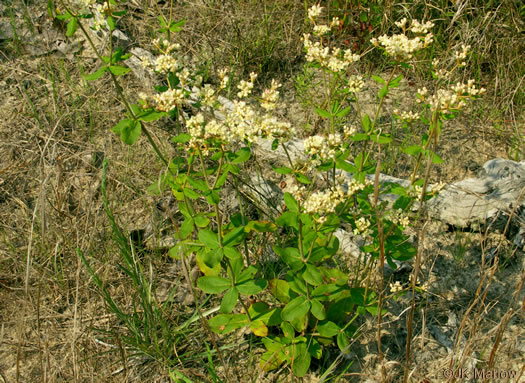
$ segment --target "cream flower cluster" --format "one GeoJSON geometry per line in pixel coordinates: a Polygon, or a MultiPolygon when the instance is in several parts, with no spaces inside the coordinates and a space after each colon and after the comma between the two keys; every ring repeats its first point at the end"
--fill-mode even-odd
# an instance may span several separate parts
{"type": "Polygon", "coordinates": [[[347,185],[347,192],[348,196],[351,196],[364,189],[368,186],[372,185],[372,181],[371,181],[367,179],[362,183],[354,179],[352,179],[347,185]]]}
{"type": "Polygon", "coordinates": [[[185,95],[182,89],[171,89],[159,94],[153,95],[152,100],[154,104],[153,107],[157,110],[165,112],[169,112],[176,107],[180,107],[185,99],[185,95]]]}
{"type": "Polygon", "coordinates": [[[393,294],[398,293],[404,290],[403,286],[401,285],[400,281],[396,281],[395,283],[391,283],[390,285],[390,289],[393,294]]]}
{"type": "Polygon", "coordinates": [[[387,212],[386,217],[388,219],[393,223],[397,225],[401,225],[404,228],[408,227],[410,223],[410,219],[409,218],[404,212],[402,209],[392,209],[387,212]]]}
{"type": "Polygon", "coordinates": [[[410,28],[406,29],[407,20],[405,18],[395,24],[403,29],[403,33],[391,36],[383,35],[378,38],[371,39],[372,44],[377,47],[382,46],[387,54],[396,60],[403,61],[411,59],[416,52],[424,48],[425,48],[433,42],[433,36],[430,30],[434,25],[432,22],[427,22],[423,24],[416,20],[412,20],[410,28]],[[409,38],[406,34],[407,30],[417,35],[413,38],[409,38]]]}
{"type": "Polygon", "coordinates": [[[356,228],[352,232],[356,235],[361,235],[365,237],[370,235],[372,232],[370,228],[371,224],[369,220],[368,219],[364,217],[360,217],[359,219],[355,221],[356,228]]]}
{"type": "Polygon", "coordinates": [[[310,20],[314,21],[317,17],[321,15],[323,9],[324,8],[318,5],[313,5],[308,11],[308,16],[310,20]]]}
{"type": "Polygon", "coordinates": [[[350,76],[347,83],[348,83],[348,89],[350,92],[357,93],[361,91],[365,84],[363,80],[363,77],[359,75],[354,75],[350,76]]]}
{"type": "Polygon", "coordinates": [[[333,134],[329,134],[327,137],[318,135],[308,137],[304,141],[304,148],[305,152],[317,158],[317,164],[324,160],[328,160],[334,158],[337,152],[337,151],[341,150],[343,142],[340,134],[337,133],[333,134]]]}
{"type": "Polygon", "coordinates": [[[352,136],[358,132],[358,128],[354,125],[344,125],[343,128],[343,132],[344,138],[345,140],[352,136]]]}
{"type": "Polygon", "coordinates": [[[279,93],[278,89],[283,85],[273,79],[271,83],[271,87],[269,89],[265,89],[262,94],[260,101],[260,105],[264,110],[269,111],[275,110],[277,106],[277,102],[279,98],[279,93]]]}
{"type": "Polygon", "coordinates": [[[227,75],[227,71],[228,72],[226,68],[223,68],[218,71],[218,75],[221,81],[219,88],[221,89],[225,89],[227,87],[229,80],[229,76],[227,75]]]}
{"type": "Polygon", "coordinates": [[[397,109],[394,109],[393,112],[396,115],[402,120],[407,122],[411,122],[416,120],[420,117],[419,116],[417,113],[410,111],[401,111],[397,109]]]}
{"type": "Polygon", "coordinates": [[[240,91],[236,95],[240,98],[244,98],[251,94],[251,92],[253,88],[255,79],[257,78],[257,74],[256,74],[252,72],[250,75],[250,81],[241,80],[237,87],[240,91]]]}
{"type": "Polygon", "coordinates": [[[337,206],[345,201],[346,196],[342,187],[338,185],[337,187],[324,191],[315,192],[309,195],[304,201],[303,205],[304,211],[308,214],[319,214],[318,222],[322,224],[326,221],[326,216],[332,213],[334,213],[337,206]]]}
{"type": "Polygon", "coordinates": [[[311,34],[303,34],[303,41],[306,51],[306,58],[308,62],[318,62],[325,68],[327,68],[334,72],[338,72],[346,70],[349,65],[359,60],[361,56],[354,54],[348,49],[343,52],[340,48],[336,48],[331,52],[329,48],[322,45],[319,41],[315,42],[311,41],[311,34]]]}
{"type": "MultiPolygon", "coordinates": [[[[233,111],[226,111],[223,105],[220,109],[226,117],[222,122],[215,119],[205,122],[204,116],[200,113],[190,118],[187,123],[191,137],[189,144],[190,147],[199,148],[207,148],[207,140],[219,140],[221,144],[228,145],[240,141],[255,142],[260,138],[265,138],[278,139],[281,143],[289,140],[296,134],[295,130],[290,123],[279,120],[269,114],[262,115],[255,110],[251,105],[244,101],[236,99],[233,103],[233,111]]],[[[216,94],[212,87],[208,85],[201,92],[201,96],[207,104],[217,103],[216,94]]],[[[255,80],[255,75],[251,75],[251,81],[255,80]]],[[[278,84],[273,83],[275,88],[278,84]]]]}

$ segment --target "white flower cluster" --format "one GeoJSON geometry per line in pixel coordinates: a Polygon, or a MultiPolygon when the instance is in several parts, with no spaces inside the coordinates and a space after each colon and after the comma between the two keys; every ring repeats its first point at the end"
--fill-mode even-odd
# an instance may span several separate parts
{"type": "Polygon", "coordinates": [[[276,109],[277,103],[279,97],[279,93],[278,89],[283,85],[273,79],[270,88],[264,90],[261,96],[260,105],[264,110],[271,111],[276,109]]]}
{"type": "Polygon", "coordinates": [[[322,7],[318,5],[313,5],[308,11],[308,16],[310,20],[314,21],[315,19],[316,18],[321,15],[323,7],[322,7]]]}
{"type": "Polygon", "coordinates": [[[367,187],[367,186],[372,185],[372,181],[365,179],[364,183],[362,183],[354,179],[353,179],[348,183],[347,188],[347,192],[348,196],[351,196],[367,187]]]}
{"type": "Polygon", "coordinates": [[[308,137],[304,141],[304,148],[305,152],[313,156],[316,156],[317,161],[314,161],[319,165],[321,161],[326,160],[333,159],[338,151],[341,150],[343,142],[340,134],[337,133],[333,134],[329,134],[327,137],[318,135],[308,137]]]}
{"type": "Polygon", "coordinates": [[[403,291],[404,289],[399,280],[394,283],[392,283],[391,282],[390,287],[391,292],[395,294],[396,293],[403,291]]]}
{"type": "MultiPolygon", "coordinates": [[[[234,100],[232,111],[227,111],[223,105],[220,109],[225,118],[222,122],[215,119],[205,122],[204,116],[200,113],[190,118],[187,123],[191,137],[189,146],[195,148],[207,148],[207,140],[219,140],[221,144],[228,145],[240,141],[255,142],[260,138],[265,138],[278,139],[281,143],[290,140],[295,134],[295,130],[290,123],[279,120],[269,114],[262,115],[255,110],[251,105],[244,101],[238,100],[234,100]]],[[[208,83],[201,91],[201,96],[206,104],[211,106],[217,103],[216,92],[208,83]]],[[[272,82],[272,87],[276,93],[279,85],[277,82],[272,82]]],[[[255,79],[256,75],[252,74],[250,83],[255,79]]],[[[268,98],[273,99],[273,96],[266,94],[268,98]]],[[[207,150],[203,150],[206,155],[207,150]]]]}
{"type": "Polygon", "coordinates": [[[454,55],[457,62],[458,66],[464,66],[466,65],[465,61],[469,51],[471,47],[470,45],[465,45],[463,43],[460,51],[456,51],[454,55]]]}
{"type": "Polygon", "coordinates": [[[250,95],[254,85],[253,83],[257,77],[257,74],[256,74],[252,72],[250,75],[250,81],[241,80],[237,87],[240,91],[236,95],[240,98],[248,97],[246,96],[250,95]]]}
{"type": "Polygon", "coordinates": [[[171,89],[159,94],[153,95],[152,100],[154,104],[153,107],[157,110],[165,112],[169,112],[176,107],[180,107],[185,100],[185,96],[184,92],[180,89],[171,89]]]}
{"type": "Polygon", "coordinates": [[[353,75],[349,77],[348,82],[348,89],[350,92],[357,93],[361,91],[365,84],[363,80],[362,76],[357,75],[353,75]]]}
{"type": "Polygon", "coordinates": [[[313,29],[314,34],[318,36],[322,36],[328,34],[331,30],[330,26],[326,25],[315,25],[313,29]]]}
{"type": "Polygon", "coordinates": [[[337,206],[345,201],[346,196],[342,187],[338,185],[337,187],[324,191],[315,192],[309,195],[304,201],[303,205],[304,211],[308,214],[319,214],[318,222],[322,224],[326,221],[326,216],[332,213],[334,213],[337,206]]]}
{"type": "Polygon", "coordinates": [[[371,39],[371,43],[377,47],[382,46],[388,55],[395,59],[395,60],[404,61],[411,59],[415,52],[425,48],[433,42],[433,36],[430,30],[434,25],[431,21],[423,24],[416,20],[412,20],[409,30],[417,36],[413,38],[407,37],[405,33],[407,32],[406,27],[407,20],[405,18],[395,24],[403,29],[403,33],[391,36],[383,35],[378,38],[371,39]]]}
{"type": "Polygon", "coordinates": [[[364,217],[360,217],[359,219],[355,221],[356,228],[352,232],[356,235],[361,235],[365,237],[370,235],[372,232],[370,228],[371,224],[369,220],[368,219],[364,217]]]}
{"type": "Polygon", "coordinates": [[[343,128],[343,132],[344,138],[345,140],[352,136],[358,132],[358,128],[354,125],[344,125],[343,128]]]}
{"type": "Polygon", "coordinates": [[[224,89],[227,87],[229,80],[229,76],[227,76],[227,72],[228,72],[226,68],[223,68],[218,71],[218,75],[221,81],[220,85],[220,89],[224,89]]]}
{"type": "Polygon", "coordinates": [[[176,72],[179,66],[178,62],[175,58],[168,54],[164,54],[159,56],[158,56],[155,61],[154,67],[155,71],[160,73],[165,74],[172,72],[176,72]]]}
{"type": "Polygon", "coordinates": [[[308,62],[318,62],[324,67],[329,69],[334,72],[339,72],[347,69],[349,65],[359,60],[360,56],[352,53],[349,49],[345,50],[341,56],[341,49],[335,48],[331,53],[329,47],[325,47],[318,41],[313,43],[310,39],[310,34],[304,34],[303,37],[304,46],[306,50],[306,58],[308,62]]]}
{"type": "Polygon", "coordinates": [[[418,198],[421,196],[422,190],[423,190],[421,186],[417,185],[411,185],[410,188],[407,189],[407,194],[410,196],[414,198],[418,198]]]}
{"type": "Polygon", "coordinates": [[[205,84],[200,90],[199,95],[203,101],[204,104],[210,107],[214,107],[217,102],[217,92],[212,87],[210,84],[205,84]]]}
{"type": "Polygon", "coordinates": [[[394,109],[393,112],[396,115],[402,120],[407,122],[411,122],[416,120],[420,117],[419,116],[417,113],[410,111],[399,111],[398,109],[394,109]]]}
{"type": "Polygon", "coordinates": [[[402,209],[392,209],[387,212],[386,217],[388,219],[393,223],[397,225],[401,225],[404,228],[408,227],[410,223],[409,217],[406,215],[402,209]]]}

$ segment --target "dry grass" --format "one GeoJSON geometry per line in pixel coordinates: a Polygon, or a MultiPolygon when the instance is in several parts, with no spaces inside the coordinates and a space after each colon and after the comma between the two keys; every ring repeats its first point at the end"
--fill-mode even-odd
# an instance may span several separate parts
{"type": "MultiPolygon", "coordinates": [[[[130,149],[108,130],[124,115],[109,79],[85,84],[80,74],[94,70],[88,49],[67,55],[51,50],[55,39],[64,39],[62,27],[49,21],[43,5],[28,1],[26,5],[1,5],[2,22],[15,23],[17,35],[0,41],[0,309],[0,382],[170,382],[165,366],[146,357],[132,358],[121,337],[126,331],[110,312],[76,253],[77,247],[90,257],[91,265],[120,305],[132,311],[134,297],[130,280],[115,266],[122,261],[104,210],[100,188],[103,159],[109,159],[108,192],[111,207],[120,225],[129,231],[151,227],[154,235],[161,236],[155,229],[170,218],[163,212],[170,203],[170,196],[151,197],[143,191],[157,179],[162,168],[143,139],[130,149]]],[[[411,357],[408,366],[411,381],[443,381],[437,373],[448,366],[469,366],[478,361],[477,367],[523,370],[524,324],[523,253],[515,250],[506,269],[482,262],[492,248],[508,245],[506,238],[489,239],[489,235],[474,234],[461,262],[451,257],[459,243],[443,227],[435,226],[422,255],[423,281],[429,280],[428,292],[416,296],[411,357]],[[452,342],[452,352],[435,340],[435,328],[444,328],[455,320],[460,335],[445,334],[452,342]]],[[[469,67],[489,92],[489,97],[446,140],[449,155],[444,179],[456,179],[472,172],[464,157],[479,164],[497,155],[523,160],[524,63],[520,55],[524,51],[523,18],[517,3],[511,1],[491,6],[485,14],[479,14],[479,2],[456,1],[456,8],[445,6],[454,14],[441,24],[442,51],[452,50],[457,44],[468,42],[475,48],[469,67]],[[461,140],[475,131],[476,152],[461,140]]],[[[289,82],[288,92],[293,93],[293,80],[302,64],[301,37],[304,27],[304,3],[295,1],[192,1],[173,4],[173,19],[186,19],[187,27],[176,38],[212,82],[218,68],[229,66],[237,79],[252,71],[261,72],[260,85],[275,76],[289,82]]],[[[232,381],[294,381],[287,370],[262,376],[256,367],[260,348],[246,333],[219,340],[232,381]]],[[[385,381],[400,381],[405,363],[406,318],[410,295],[391,303],[384,325],[385,381]]],[[[193,313],[193,306],[185,300],[188,287],[181,272],[162,249],[145,254],[142,262],[155,286],[175,286],[177,320],[188,319],[193,313]]],[[[349,358],[338,358],[337,371],[354,362],[339,381],[369,381],[378,376],[374,318],[362,323],[362,336],[357,339],[349,358]]],[[[148,47],[155,32],[157,14],[170,14],[167,3],[129,1],[130,13],[123,22],[123,30],[130,36],[133,46],[148,47]]],[[[175,352],[185,361],[179,370],[196,382],[212,381],[204,341],[211,343],[196,321],[183,334],[187,343],[175,352]]],[[[441,1],[406,3],[388,2],[385,14],[437,14],[445,7],[441,1]]],[[[155,139],[167,153],[170,131],[155,128],[155,139]]],[[[131,95],[141,90],[141,82],[129,75],[122,85],[131,95]]],[[[361,43],[365,37],[341,34],[340,40],[361,43]]],[[[387,31],[392,22],[384,17],[375,30],[387,31]]],[[[226,370],[214,356],[216,374],[223,378],[226,370]]],[[[361,11],[355,6],[343,10],[353,17],[361,11]]],[[[367,64],[379,70],[386,64],[379,60],[367,64]]],[[[320,376],[329,366],[316,366],[320,376]]],[[[346,33],[361,27],[356,23],[346,33]]],[[[309,381],[318,381],[313,373],[309,381]]]]}

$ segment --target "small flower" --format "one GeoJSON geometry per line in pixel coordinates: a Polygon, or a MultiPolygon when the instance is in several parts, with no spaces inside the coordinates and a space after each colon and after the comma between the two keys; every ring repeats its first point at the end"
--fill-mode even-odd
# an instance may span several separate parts
{"type": "Polygon", "coordinates": [[[169,55],[165,54],[164,54],[160,56],[155,60],[155,71],[166,74],[166,73],[175,72],[178,68],[178,61],[173,57],[169,55]]]}
{"type": "Polygon", "coordinates": [[[308,11],[308,16],[312,21],[321,14],[323,7],[322,7],[318,5],[313,5],[308,11]]]}
{"type": "Polygon", "coordinates": [[[330,27],[326,25],[315,25],[313,31],[315,35],[320,36],[328,34],[330,31],[330,27]]]}
{"type": "Polygon", "coordinates": [[[370,229],[371,224],[369,220],[364,217],[362,217],[355,221],[356,227],[353,231],[355,235],[361,235],[365,237],[371,234],[372,232],[370,229]]]}
{"type": "Polygon", "coordinates": [[[401,281],[396,281],[396,282],[392,284],[391,282],[390,287],[391,292],[395,294],[396,293],[403,291],[403,287],[400,282],[401,281]]]}
{"type": "Polygon", "coordinates": [[[361,91],[365,84],[362,77],[358,75],[352,75],[348,80],[348,89],[350,92],[357,93],[361,91]]]}
{"type": "Polygon", "coordinates": [[[339,27],[340,25],[340,19],[337,17],[333,17],[331,21],[330,26],[331,29],[335,27],[339,27]]]}

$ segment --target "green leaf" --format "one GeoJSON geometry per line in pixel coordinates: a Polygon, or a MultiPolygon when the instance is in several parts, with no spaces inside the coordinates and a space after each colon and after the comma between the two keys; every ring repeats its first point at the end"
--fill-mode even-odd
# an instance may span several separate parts
{"type": "Polygon", "coordinates": [[[229,289],[223,297],[222,302],[221,300],[220,312],[226,314],[228,314],[232,312],[236,305],[238,300],[239,294],[238,290],[234,287],[234,288],[229,289]]]}
{"type": "Polygon", "coordinates": [[[207,193],[206,198],[209,204],[214,205],[218,204],[220,200],[220,196],[218,194],[215,190],[212,190],[208,195],[207,193]]]}
{"type": "Polygon", "coordinates": [[[297,173],[294,173],[296,177],[297,181],[298,181],[304,184],[311,184],[311,180],[307,177],[301,173],[295,172],[297,173]]]}
{"type": "Polygon", "coordinates": [[[297,271],[301,269],[304,265],[304,264],[298,249],[293,247],[289,247],[284,249],[274,246],[273,247],[274,252],[279,255],[286,264],[290,266],[293,271],[297,271]]]}
{"type": "Polygon", "coordinates": [[[214,276],[204,276],[197,279],[197,284],[200,289],[206,293],[211,294],[217,294],[221,293],[232,286],[232,282],[228,279],[222,277],[214,276]]]}
{"type": "Polygon", "coordinates": [[[310,284],[310,285],[317,286],[321,285],[323,282],[323,278],[321,273],[320,273],[316,267],[311,264],[306,264],[306,268],[302,276],[306,282],[310,284]]]}
{"type": "Polygon", "coordinates": [[[244,227],[239,227],[233,229],[233,230],[226,234],[223,238],[223,246],[230,246],[239,244],[243,239],[244,237],[244,227]]]}
{"type": "Polygon", "coordinates": [[[161,27],[166,28],[167,26],[166,22],[165,21],[163,16],[161,15],[159,15],[158,18],[159,23],[161,27]]]}
{"type": "Polygon", "coordinates": [[[221,334],[226,334],[231,332],[239,328],[249,325],[250,321],[246,314],[220,314],[213,318],[208,321],[210,328],[215,332],[221,334]]]}
{"type": "Polygon", "coordinates": [[[189,217],[184,220],[184,221],[180,227],[179,233],[180,237],[181,240],[186,239],[193,231],[194,226],[194,222],[193,218],[189,217]]]}
{"type": "Polygon", "coordinates": [[[371,127],[371,121],[369,116],[367,115],[369,114],[365,114],[362,119],[362,126],[364,131],[368,133],[371,127]]]}
{"type": "Polygon", "coordinates": [[[108,67],[107,66],[103,66],[96,71],[90,74],[86,75],[83,76],[84,79],[88,81],[92,81],[97,79],[101,77],[108,69],[108,67]]]}
{"type": "Polygon", "coordinates": [[[379,98],[383,98],[387,95],[389,90],[389,86],[385,85],[379,90],[378,95],[379,98]]]}
{"type": "Polygon", "coordinates": [[[242,148],[235,153],[235,158],[232,162],[232,163],[237,164],[245,162],[250,158],[251,154],[251,152],[249,148],[247,147],[243,148],[242,148]]]}
{"type": "Polygon", "coordinates": [[[304,343],[299,344],[290,347],[295,347],[295,353],[294,358],[292,364],[292,371],[296,377],[301,377],[305,376],[310,366],[311,360],[311,355],[307,352],[307,347],[304,343]]]}
{"type": "Polygon", "coordinates": [[[291,193],[285,192],[283,198],[285,203],[287,207],[291,212],[298,213],[298,204],[294,197],[290,194],[291,193]]]}
{"type": "Polygon", "coordinates": [[[268,334],[268,328],[263,322],[259,320],[255,320],[250,323],[250,328],[254,335],[261,337],[266,337],[268,334]]]}
{"type": "Polygon", "coordinates": [[[400,74],[391,81],[390,82],[388,86],[391,88],[394,88],[399,86],[402,79],[403,79],[403,75],[401,74],[400,74]]]}
{"type": "Polygon", "coordinates": [[[224,256],[224,252],[222,248],[218,248],[210,251],[204,251],[202,258],[202,259],[206,266],[213,269],[214,268],[218,265],[219,265],[222,260],[224,256]]]}
{"type": "Polygon", "coordinates": [[[204,229],[199,231],[198,236],[199,240],[206,246],[212,249],[216,249],[219,248],[219,244],[217,234],[209,230],[204,229]]]}
{"type": "Polygon", "coordinates": [[[270,290],[274,297],[283,303],[287,303],[291,300],[290,293],[290,288],[288,282],[283,280],[277,279],[272,279],[270,282],[270,290]]]}
{"type": "Polygon", "coordinates": [[[327,321],[322,323],[317,326],[317,330],[322,336],[327,337],[331,337],[338,334],[340,331],[340,327],[338,326],[334,323],[330,321],[327,321]]]}
{"type": "Polygon", "coordinates": [[[393,138],[385,135],[381,135],[381,134],[379,135],[371,135],[370,138],[371,140],[380,144],[386,144],[391,142],[393,138]]]}
{"type": "Polygon", "coordinates": [[[285,337],[291,340],[295,337],[295,331],[292,325],[288,322],[283,322],[280,324],[281,330],[282,330],[285,337]]]}
{"type": "Polygon", "coordinates": [[[311,305],[305,296],[299,296],[289,302],[283,309],[281,313],[281,318],[286,321],[291,321],[295,319],[299,318],[307,314],[310,309],[311,305]]]}
{"type": "Polygon", "coordinates": [[[314,299],[312,300],[311,301],[311,311],[312,313],[317,319],[322,320],[326,319],[326,311],[324,305],[319,301],[315,299],[314,299]]]}
{"type": "Polygon", "coordinates": [[[203,228],[208,226],[210,222],[210,219],[200,214],[194,217],[195,224],[200,228],[203,228]]]}
{"type": "Polygon", "coordinates": [[[76,17],[72,17],[74,18],[71,18],[67,25],[67,29],[66,34],[67,37],[72,37],[76,31],[78,27],[78,20],[76,17]]]}
{"type": "Polygon", "coordinates": [[[121,121],[116,125],[112,129],[112,131],[120,135],[121,140],[126,144],[131,145],[137,141],[140,136],[142,128],[140,122],[129,119],[126,119],[121,121]]]}
{"type": "Polygon", "coordinates": [[[378,83],[382,84],[386,84],[386,81],[382,78],[381,77],[376,75],[372,75],[372,79],[378,83]]]}
{"type": "Polygon", "coordinates": [[[345,108],[336,113],[336,117],[340,118],[346,116],[350,111],[352,109],[351,106],[349,106],[345,108]]]}
{"type": "Polygon", "coordinates": [[[412,145],[402,149],[403,152],[411,156],[414,156],[420,153],[423,149],[418,145],[412,145]]]}
{"type": "Polygon", "coordinates": [[[277,227],[274,223],[266,221],[249,221],[244,228],[245,232],[255,231],[258,232],[273,232],[277,230],[277,227]]]}
{"type": "Polygon", "coordinates": [[[183,190],[184,195],[188,197],[189,198],[194,200],[199,198],[200,196],[198,193],[193,190],[188,186],[186,186],[183,190]]]}
{"type": "Polygon", "coordinates": [[[108,16],[107,16],[106,20],[109,27],[110,31],[114,31],[116,27],[116,23],[114,18],[110,15],[108,16]]]}
{"type": "Polygon", "coordinates": [[[204,274],[207,276],[214,276],[214,277],[219,275],[221,271],[221,265],[219,264],[216,265],[212,268],[208,267],[204,261],[205,256],[206,252],[201,250],[197,252],[196,257],[196,261],[199,268],[202,272],[204,274]]]}
{"type": "Polygon", "coordinates": [[[276,369],[284,362],[285,358],[283,353],[279,352],[267,351],[261,357],[259,364],[262,370],[266,372],[276,369]]]}
{"type": "Polygon", "coordinates": [[[357,133],[350,137],[351,140],[354,141],[358,142],[359,141],[365,141],[370,139],[370,135],[365,133],[357,133]]]}
{"type": "Polygon", "coordinates": [[[349,340],[347,335],[343,332],[339,332],[337,336],[337,344],[340,350],[343,351],[348,352],[348,350],[347,348],[349,344],[349,340]]]}
{"type": "Polygon", "coordinates": [[[330,112],[320,108],[317,107],[316,106],[315,111],[320,117],[326,118],[330,118],[332,117],[330,113],[330,112]]]}
{"type": "Polygon", "coordinates": [[[175,143],[186,143],[190,141],[191,137],[191,135],[189,134],[183,133],[170,139],[172,140],[171,141],[175,143]]]}
{"type": "Polygon", "coordinates": [[[290,168],[285,166],[282,167],[274,168],[273,169],[276,173],[285,175],[288,174],[292,173],[294,171],[290,168]]]}
{"type": "Polygon", "coordinates": [[[265,289],[267,285],[267,281],[263,279],[257,279],[259,280],[254,280],[243,282],[239,284],[236,284],[236,287],[241,294],[246,295],[252,295],[256,294],[265,289]]]}
{"type": "Polygon", "coordinates": [[[240,253],[236,248],[232,247],[224,247],[223,249],[226,257],[231,260],[236,259],[242,255],[240,253]]]}
{"type": "Polygon", "coordinates": [[[117,76],[120,76],[125,74],[129,72],[132,69],[125,67],[121,66],[111,65],[109,68],[110,72],[117,76]]]}
{"type": "MultiPolygon", "coordinates": [[[[140,114],[138,117],[141,121],[150,122],[158,120],[163,117],[167,116],[168,114],[164,112],[147,111],[147,112],[140,114]]],[[[172,141],[174,142],[173,139],[172,137],[172,141]]]]}
{"type": "Polygon", "coordinates": [[[185,24],[185,20],[183,19],[177,22],[173,21],[170,24],[169,29],[170,31],[175,33],[180,31],[182,30],[182,26],[185,24]]]}
{"type": "Polygon", "coordinates": [[[187,178],[188,183],[194,188],[204,193],[204,192],[208,192],[208,187],[204,181],[190,177],[189,175],[187,178]]]}
{"type": "Polygon", "coordinates": [[[249,307],[248,312],[250,313],[252,320],[257,320],[261,321],[268,326],[276,326],[283,322],[280,317],[281,309],[270,309],[267,303],[261,302],[255,302],[249,307]]]}

